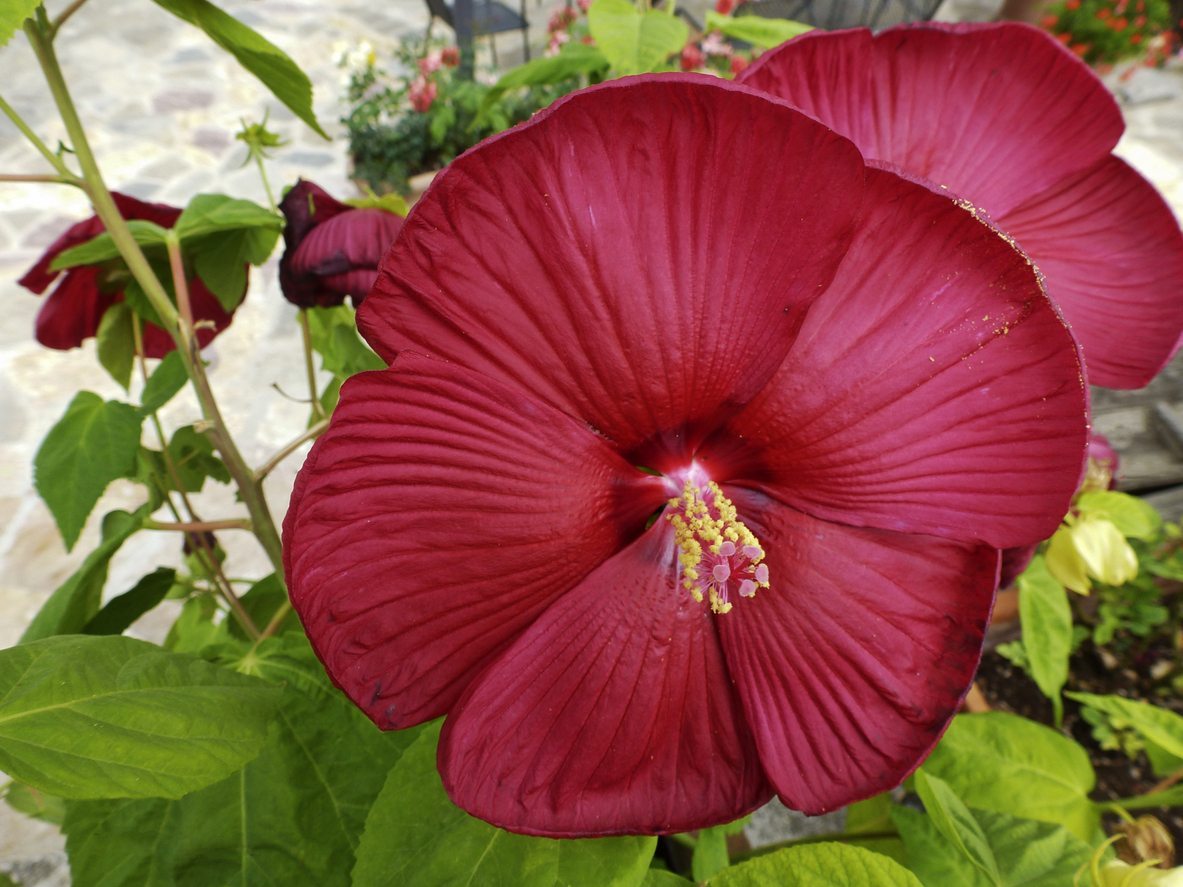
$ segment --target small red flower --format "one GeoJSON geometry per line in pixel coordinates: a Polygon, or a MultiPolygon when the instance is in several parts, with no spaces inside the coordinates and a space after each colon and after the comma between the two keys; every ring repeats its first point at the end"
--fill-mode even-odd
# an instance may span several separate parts
{"type": "Polygon", "coordinates": [[[1066,46],[1071,42],[1071,35],[1064,33],[1060,33],[1055,35],[1055,39],[1063,45],[1066,46]]]}
{"type": "Polygon", "coordinates": [[[441,60],[444,66],[452,68],[457,67],[460,62],[460,52],[458,47],[454,46],[449,46],[441,50],[440,55],[441,60]]]}
{"type": "Polygon", "coordinates": [[[348,295],[355,306],[360,304],[373,285],[379,262],[401,229],[403,218],[378,207],[358,208],[337,201],[316,184],[301,179],[286,194],[280,205],[286,220],[284,232],[285,250],[280,262],[279,275],[281,290],[288,301],[301,307],[341,305],[348,295]]]}
{"type": "Polygon", "coordinates": [[[421,75],[413,81],[408,90],[408,98],[413,109],[420,113],[426,113],[431,107],[438,93],[438,85],[434,82],[421,75]]]}
{"type": "MultiPolygon", "coordinates": [[[[18,282],[34,293],[41,294],[62,274],[60,281],[44,302],[36,318],[35,335],[38,342],[49,348],[65,350],[80,346],[83,340],[96,336],[103,315],[111,306],[124,298],[120,283],[112,280],[111,275],[100,266],[78,266],[62,272],[50,270],[53,259],[68,249],[86,242],[104,232],[105,226],[96,215],[75,224],[54,241],[38,261],[18,282]]],[[[187,283],[194,320],[200,322],[195,333],[199,343],[203,348],[230,324],[232,317],[195,273],[187,283]]],[[[144,202],[129,196],[113,192],[112,196],[124,219],[149,221],[166,228],[172,228],[181,214],[181,209],[162,204],[144,202]]],[[[142,326],[143,345],[146,357],[160,358],[176,348],[173,339],[165,330],[145,321],[142,326]]]]}
{"type": "Polygon", "coordinates": [[[1097,18],[1103,21],[1107,21],[1112,17],[1112,13],[1110,9],[1106,7],[1101,7],[1096,14],[1097,18]]]}
{"type": "Polygon", "coordinates": [[[547,31],[552,34],[556,32],[565,30],[576,20],[577,16],[576,12],[570,7],[562,7],[550,16],[547,26],[547,31]]]}
{"type": "Polygon", "coordinates": [[[700,69],[705,64],[705,57],[699,47],[694,43],[688,43],[682,51],[680,58],[680,66],[682,70],[688,72],[700,69]]]}
{"type": "Polygon", "coordinates": [[[443,66],[443,55],[442,50],[429,52],[426,56],[419,59],[417,64],[420,72],[423,77],[428,77],[443,66]]]}
{"type": "Polygon", "coordinates": [[[1130,36],[1131,45],[1139,45],[1144,39],[1142,34],[1136,33],[1130,36]]]}
{"type": "Polygon", "coordinates": [[[1074,54],[1081,58],[1083,58],[1087,53],[1089,49],[1089,45],[1084,43],[1072,43],[1069,47],[1074,54]]]}
{"type": "Polygon", "coordinates": [[[391,367],[353,377],[297,480],[283,533],[291,599],[332,679],[383,729],[406,727],[446,714],[437,758],[446,790],[463,809],[507,829],[554,836],[678,832],[732,820],[778,793],[792,808],[818,813],[897,785],[936,742],[973,677],[997,579],[998,550],[1050,536],[1065,512],[1079,477],[1086,444],[1086,394],[1076,347],[1024,257],[958,204],[864,161],[850,142],[792,109],[718,78],[669,73],[616,80],[575,93],[454,160],[415,207],[358,316],[360,330],[391,367]]]}
{"type": "Polygon", "coordinates": [[[733,56],[730,60],[730,70],[733,76],[737,76],[743,72],[750,64],[749,60],[740,56],[733,56]]]}
{"type": "Polygon", "coordinates": [[[1058,16],[1054,15],[1045,15],[1040,21],[1041,26],[1045,28],[1052,28],[1058,23],[1058,16]]]}
{"type": "Polygon", "coordinates": [[[1065,7],[1067,10],[1074,11],[1080,8],[1081,4],[1081,0],[1067,0],[1065,7]]]}
{"type": "Polygon", "coordinates": [[[739,4],[738,4],[737,0],[717,0],[715,7],[715,11],[721,15],[730,15],[739,4]]]}
{"type": "MultiPolygon", "coordinates": [[[[1019,23],[927,25],[890,28],[874,36],[867,30],[808,33],[766,53],[740,76],[740,82],[780,97],[855,141],[867,156],[924,179],[939,191],[971,202],[1017,242],[1044,274],[1048,292],[1063,312],[1086,353],[1090,382],[1119,389],[1146,385],[1178,350],[1183,328],[1183,233],[1165,201],[1132,167],[1111,153],[1124,127],[1117,101],[1091,70],[1063,50],[1042,30],[1019,23]]],[[[1083,56],[1090,47],[1078,42],[1071,51],[1083,56]]]]}

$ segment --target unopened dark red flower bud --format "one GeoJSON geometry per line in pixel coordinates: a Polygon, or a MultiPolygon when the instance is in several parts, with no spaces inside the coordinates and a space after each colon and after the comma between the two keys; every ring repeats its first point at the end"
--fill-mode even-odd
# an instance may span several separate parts
{"type": "Polygon", "coordinates": [[[685,46],[681,54],[680,61],[680,66],[683,71],[693,71],[702,67],[705,61],[704,55],[696,44],[690,43],[685,46]]]}
{"type": "Polygon", "coordinates": [[[381,259],[401,228],[403,220],[399,215],[379,207],[354,207],[336,200],[314,183],[300,180],[285,196],[280,206],[286,220],[284,233],[285,251],[280,263],[280,285],[286,299],[301,307],[341,305],[348,295],[355,305],[360,304],[372,285],[381,259]]]}

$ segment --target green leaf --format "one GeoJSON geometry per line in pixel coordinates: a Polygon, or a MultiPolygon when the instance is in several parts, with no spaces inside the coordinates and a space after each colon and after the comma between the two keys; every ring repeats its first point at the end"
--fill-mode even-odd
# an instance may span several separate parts
{"type": "Polygon", "coordinates": [[[274,96],[321,136],[328,137],[316,120],[312,105],[312,87],[307,75],[281,50],[256,32],[206,0],[154,0],[157,4],[174,15],[201,29],[216,43],[235,57],[241,65],[253,74],[271,91],[274,96]]]}
{"type": "Polygon", "coordinates": [[[1009,713],[959,714],[923,767],[929,775],[941,778],[971,807],[1064,825],[1082,840],[1091,841],[1099,821],[1088,796],[1095,784],[1095,776],[1086,752],[1078,744],[1048,727],[1009,713]]]}
{"type": "Polygon", "coordinates": [[[811,30],[811,26],[804,23],[786,19],[768,18],[757,15],[746,15],[737,17],[725,16],[713,11],[708,11],[706,15],[706,31],[716,30],[729,37],[746,42],[763,49],[771,48],[811,30]]]}
{"type": "Polygon", "coordinates": [[[381,732],[331,684],[302,636],[267,640],[239,663],[284,689],[266,747],[257,758],[223,781],[174,801],[71,802],[64,826],[74,882],[112,887],[206,887],[210,885],[347,887],[358,840],[367,813],[382,785],[381,775],[392,767],[418,731],[381,732]]]}
{"type": "MultiPolygon", "coordinates": [[[[73,267],[95,265],[116,260],[122,261],[121,253],[109,233],[103,232],[92,239],[63,251],[54,258],[50,267],[53,271],[65,270],[73,267]]],[[[167,229],[153,222],[132,219],[125,221],[135,241],[141,246],[149,249],[156,248],[163,251],[167,237],[167,229]]]]}
{"type": "Polygon", "coordinates": [[[259,753],[266,739],[268,723],[280,695],[268,685],[192,657],[166,652],[153,645],[120,636],[66,636],[47,639],[0,651],[0,769],[44,791],[68,798],[177,797],[224,778],[259,753]]]}
{"type": "Polygon", "coordinates": [[[116,382],[128,391],[135,357],[132,311],[125,303],[115,303],[103,314],[96,335],[98,360],[116,382]]]}
{"type": "Polygon", "coordinates": [[[60,826],[65,815],[65,802],[59,797],[47,794],[27,784],[16,782],[10,785],[4,796],[4,800],[15,810],[35,819],[60,826]]]}
{"type": "Polygon", "coordinates": [[[570,42],[564,45],[556,55],[539,57],[509,70],[491,87],[482,100],[479,112],[481,116],[507,92],[520,87],[557,84],[576,77],[597,75],[606,72],[609,66],[608,60],[598,47],[577,42],[570,42]]]}
{"type": "Polygon", "coordinates": [[[664,11],[656,10],[641,11],[628,0],[594,0],[588,11],[588,21],[590,32],[602,54],[618,74],[634,74],[658,70],[669,57],[683,48],[690,35],[686,23],[664,11]]]}
{"type": "Polygon", "coordinates": [[[1018,591],[1023,644],[1032,677],[1043,693],[1054,703],[1056,724],[1062,721],[1062,701],[1060,692],[1067,680],[1073,635],[1072,614],[1065,587],[1051,575],[1042,556],[1037,556],[1018,579],[1018,591]]]}
{"type": "Polygon", "coordinates": [[[385,368],[385,364],[364,342],[357,333],[354,310],[348,306],[343,305],[329,308],[306,308],[313,350],[322,356],[322,368],[338,377],[345,378],[362,371],[385,368]]]}
{"type": "Polygon", "coordinates": [[[646,871],[644,879],[639,887],[693,887],[694,882],[682,877],[671,871],[651,868],[646,871]]]}
{"type": "Polygon", "coordinates": [[[202,194],[193,198],[182,213],[174,229],[182,244],[186,258],[192,263],[198,275],[227,311],[233,311],[241,301],[246,287],[246,264],[263,264],[273,251],[283,225],[282,218],[269,210],[249,201],[213,194],[202,194]]]}
{"type": "Polygon", "coordinates": [[[168,444],[168,452],[173,462],[183,489],[187,492],[200,492],[207,477],[223,483],[230,483],[231,477],[228,470],[222,461],[216,456],[212,442],[205,435],[198,433],[192,425],[179,428],[173,435],[168,444]]]}
{"type": "Polygon", "coordinates": [[[711,887],[767,887],[771,885],[790,885],[799,887],[920,887],[920,883],[912,873],[889,858],[865,849],[832,842],[823,842],[783,849],[725,869],[708,882],[711,887]]]}
{"type": "Polygon", "coordinates": [[[997,861],[984,833],[974,816],[948,785],[938,777],[927,775],[922,768],[915,773],[914,785],[932,824],[974,867],[983,873],[991,884],[1002,884],[997,861]]]}
{"type": "Polygon", "coordinates": [[[860,833],[890,831],[892,827],[890,816],[892,802],[890,793],[883,793],[850,805],[846,808],[845,834],[856,835],[860,833]]]}
{"type": "Polygon", "coordinates": [[[82,391],[75,395],[63,416],[48,433],[34,458],[34,483],[53,515],[68,550],[73,547],[91,511],[111,481],[135,473],[141,429],[141,417],[131,405],[113,401],[104,402],[96,393],[82,391]]]}
{"type": "Polygon", "coordinates": [[[1115,525],[1125,536],[1149,541],[1155,538],[1162,524],[1161,516],[1150,504],[1139,498],[1121,492],[1104,490],[1095,490],[1082,493],[1074,503],[1074,508],[1083,514],[1104,519],[1115,525]]]}
{"type": "Polygon", "coordinates": [[[83,633],[93,635],[111,635],[120,634],[134,623],[138,618],[161,602],[176,582],[176,570],[167,568],[158,568],[153,572],[141,578],[133,588],[109,601],[82,629],[83,633]]]}
{"type": "Polygon", "coordinates": [[[21,644],[57,635],[81,632],[85,626],[99,611],[110,560],[127,539],[141,528],[153,509],[150,505],[144,505],[133,514],[116,510],[105,516],[102,525],[102,540],[99,546],[87,556],[82,565],[49,597],[21,636],[21,644]]]}
{"type": "Polygon", "coordinates": [[[1098,695],[1086,693],[1068,692],[1068,697],[1090,707],[1125,721],[1144,738],[1157,745],[1165,752],[1177,757],[1183,757],[1183,717],[1164,708],[1114,695],[1098,695]]]}
{"type": "Polygon", "coordinates": [[[976,810],[970,811],[984,835],[999,866],[999,880],[992,881],[949,843],[928,817],[915,810],[897,806],[891,813],[906,846],[908,864],[926,887],[996,887],[1064,887],[1073,883],[1074,875],[1090,858],[1091,848],[1065,829],[1049,823],[1038,822],[993,812],[976,810]]]}
{"type": "Polygon", "coordinates": [[[16,31],[22,27],[25,20],[31,17],[36,9],[40,4],[40,0],[0,0],[0,47],[6,45],[16,31]]]}
{"type": "Polygon", "coordinates": [[[503,884],[518,887],[630,887],[641,883],[657,842],[649,836],[558,841],[511,834],[472,817],[452,804],[446,795],[436,769],[436,750],[440,723],[427,725],[390,773],[367,818],[352,877],[355,887],[397,884],[401,887],[443,887],[447,885],[503,884]]]}
{"type": "Polygon", "coordinates": [[[148,378],[141,395],[141,412],[147,414],[157,411],[182,389],[188,381],[187,371],[179,353],[174,350],[165,356],[148,378]]]}

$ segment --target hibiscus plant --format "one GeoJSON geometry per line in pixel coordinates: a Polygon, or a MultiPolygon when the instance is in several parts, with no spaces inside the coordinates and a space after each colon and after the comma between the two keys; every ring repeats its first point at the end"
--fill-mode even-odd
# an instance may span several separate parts
{"type": "MultiPolygon", "coordinates": [[[[87,339],[126,397],[76,392],[35,456],[34,480],[69,549],[85,537],[98,543],[0,659],[0,791],[10,807],[61,826],[77,885],[283,884],[750,885],[1150,884],[1177,881],[1162,825],[1128,811],[1182,804],[1183,718],[1166,708],[1105,694],[1066,694],[1165,777],[1151,794],[1099,800],[1087,751],[1058,729],[1010,713],[958,714],[977,671],[997,590],[1017,573],[1032,627],[1019,648],[1041,689],[1062,658],[1064,589],[1128,576],[1131,558],[1179,571],[1155,513],[1098,483],[1089,466],[1088,384],[1142,386],[1174,355],[1182,329],[1183,236],[1161,197],[1111,150],[1123,126],[1116,105],[1083,64],[1050,38],[1027,26],[943,26],[799,36],[728,79],[676,71],[690,35],[669,9],[598,0],[585,9],[592,43],[569,39],[485,93],[475,113],[510,124],[509,91],[563,75],[586,85],[454,158],[411,210],[396,196],[346,198],[299,179],[267,207],[227,195],[197,194],[183,208],[147,203],[108,187],[57,59],[75,3],[54,16],[36,0],[0,7],[0,43],[19,31],[34,49],[67,135],[55,151],[0,97],[43,172],[0,171],[0,181],[81,189],[95,214],[67,228],[19,282],[44,299],[33,334],[46,347],[71,350],[87,339]],[[304,347],[307,417],[266,460],[251,462],[219,404],[208,344],[228,347],[255,268],[283,242],[277,275],[304,347]],[[742,835],[745,818],[774,798],[809,815],[842,811],[825,838],[754,849],[742,835]],[[150,532],[175,534],[184,554],[122,589],[107,581],[111,559],[150,532]],[[267,477],[311,443],[281,524],[267,477]],[[243,577],[223,541],[249,533],[271,569],[243,577]],[[137,485],[135,509],[92,515],[109,484],[123,478],[137,485]],[[175,614],[150,644],[139,619],[168,605],[175,614]]],[[[277,46],[204,0],[155,2],[213,36],[314,131],[309,80],[277,46]]],[[[454,56],[421,53],[404,99],[430,112],[454,56]]],[[[255,123],[241,133],[260,169],[281,140],[255,123]]]]}

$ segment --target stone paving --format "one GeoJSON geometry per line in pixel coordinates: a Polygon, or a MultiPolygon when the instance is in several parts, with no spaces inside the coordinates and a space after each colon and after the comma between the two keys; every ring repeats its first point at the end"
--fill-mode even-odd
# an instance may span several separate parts
{"type": "MultiPolygon", "coordinates": [[[[339,97],[346,82],[334,56],[367,40],[383,57],[401,34],[423,32],[427,18],[420,0],[380,4],[356,0],[227,0],[220,5],[287,51],[313,79],[317,115],[334,140],[326,142],[294,118],[228,56],[197,32],[145,0],[96,0],[81,9],[58,38],[62,64],[109,185],[143,199],[182,205],[195,193],[215,191],[267,202],[254,166],[242,166],[245,150],[233,137],[243,117],[257,120],[268,109],[272,126],[291,142],[268,166],[276,189],[304,175],[342,197],[350,192],[339,97]]],[[[60,186],[0,183],[0,438],[0,648],[14,643],[43,600],[78,564],[97,539],[97,527],[89,527],[72,554],[64,552],[51,518],[32,488],[31,457],[75,390],[83,386],[111,398],[124,394],[96,366],[93,344],[65,353],[39,348],[30,335],[39,301],[14,282],[66,226],[90,213],[81,195],[60,186]]],[[[279,295],[275,259],[252,273],[251,290],[232,327],[211,347],[213,385],[247,460],[257,464],[301,429],[304,419],[302,362],[294,311],[279,295]]],[[[1126,104],[1128,130],[1119,151],[1162,190],[1178,214],[1183,212],[1183,70],[1144,72],[1117,89],[1137,103],[1126,104]]],[[[0,803],[0,871],[11,871],[25,884],[68,884],[60,836],[52,829],[14,816],[0,803]]],[[[50,145],[65,136],[31,53],[20,35],[0,51],[0,92],[50,145]]],[[[112,562],[110,588],[127,588],[148,566],[179,561],[176,536],[142,534],[112,562]]],[[[6,120],[0,118],[0,173],[45,172],[41,159],[6,120]]],[[[222,535],[240,574],[263,575],[266,562],[246,536],[222,535]]],[[[272,476],[267,490],[275,512],[281,513],[300,457],[298,453],[272,476]]],[[[137,504],[137,488],[117,482],[104,497],[95,514],[137,504]]],[[[175,427],[197,418],[196,405],[182,395],[164,411],[165,424],[175,427]]],[[[989,17],[993,0],[962,0],[946,17],[989,17]]],[[[215,495],[204,502],[209,516],[233,513],[230,497],[215,495]]],[[[538,31],[554,2],[529,5],[538,31]]],[[[516,35],[502,38],[502,62],[512,58],[516,35]]],[[[150,637],[161,625],[142,627],[150,637]]],[[[65,5],[51,0],[51,13],[65,5]]]]}

